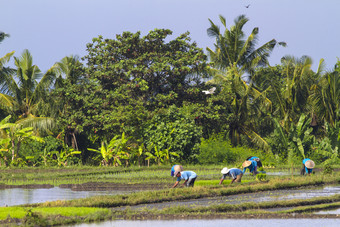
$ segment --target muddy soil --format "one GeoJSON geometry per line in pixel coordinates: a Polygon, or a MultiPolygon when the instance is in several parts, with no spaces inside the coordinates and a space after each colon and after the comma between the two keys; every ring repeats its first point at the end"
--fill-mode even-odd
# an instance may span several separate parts
{"type": "MultiPolygon", "coordinates": [[[[99,182],[87,182],[89,183],[77,184],[60,184],[59,187],[62,188],[66,188],[70,189],[74,191],[133,191],[154,190],[159,190],[169,188],[173,185],[171,184],[121,184],[117,183],[99,182]]],[[[0,184],[0,190],[3,189],[21,188],[28,189],[46,189],[53,188],[54,186],[50,184],[36,184],[18,185],[14,185],[0,184]]]]}
{"type": "Polygon", "coordinates": [[[12,185],[0,184],[0,189],[10,189],[15,188],[32,189],[47,189],[52,188],[55,186],[48,184],[35,184],[19,185],[12,185]]]}
{"type": "Polygon", "coordinates": [[[170,188],[170,185],[160,184],[120,184],[116,183],[100,182],[87,182],[89,183],[77,184],[62,184],[58,186],[61,188],[68,188],[74,191],[116,191],[114,190],[121,191],[133,191],[154,190],[158,190],[168,188],[170,188]]]}
{"type": "Polygon", "coordinates": [[[141,210],[145,208],[151,209],[155,208],[160,209],[177,206],[195,207],[202,206],[207,206],[221,204],[238,204],[246,202],[255,202],[278,201],[283,200],[302,199],[334,195],[340,193],[340,185],[335,186],[331,186],[316,188],[306,188],[298,189],[280,190],[266,191],[254,193],[248,193],[235,195],[212,197],[208,197],[204,198],[187,200],[158,203],[144,204],[132,206],[116,208],[117,209],[123,210],[127,208],[134,209],[139,209],[141,210]]]}

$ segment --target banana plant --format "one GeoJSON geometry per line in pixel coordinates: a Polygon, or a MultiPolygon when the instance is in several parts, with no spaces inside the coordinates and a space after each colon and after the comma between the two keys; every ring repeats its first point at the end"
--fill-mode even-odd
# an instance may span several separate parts
{"type": "Polygon", "coordinates": [[[70,157],[74,156],[72,155],[81,154],[81,151],[76,151],[72,148],[71,148],[60,151],[54,151],[50,153],[51,158],[52,157],[56,157],[56,160],[57,164],[59,167],[64,166],[64,167],[67,166],[70,157]]]}
{"type": "Polygon", "coordinates": [[[180,156],[175,152],[170,152],[171,147],[167,148],[163,150],[160,150],[157,145],[155,145],[152,143],[153,148],[152,149],[154,150],[154,154],[153,154],[149,152],[144,153],[148,156],[146,159],[147,160],[153,159],[159,166],[162,163],[170,163],[171,156],[170,155],[178,157],[180,156]]]}
{"type": "Polygon", "coordinates": [[[102,158],[102,165],[107,165],[105,166],[111,165],[118,166],[122,165],[121,159],[125,160],[125,164],[127,167],[130,156],[129,150],[131,149],[127,144],[130,138],[125,136],[125,133],[122,133],[122,136],[116,136],[112,138],[108,145],[105,141],[102,141],[100,149],[96,149],[88,148],[89,151],[92,151],[101,154],[102,158]]]}
{"type": "Polygon", "coordinates": [[[0,143],[2,151],[6,151],[11,153],[12,157],[12,161],[13,163],[16,157],[20,149],[20,147],[22,142],[28,140],[35,140],[35,141],[43,143],[44,142],[43,138],[34,135],[33,127],[23,127],[19,124],[17,123],[9,123],[11,116],[8,116],[0,122],[0,143]]]}

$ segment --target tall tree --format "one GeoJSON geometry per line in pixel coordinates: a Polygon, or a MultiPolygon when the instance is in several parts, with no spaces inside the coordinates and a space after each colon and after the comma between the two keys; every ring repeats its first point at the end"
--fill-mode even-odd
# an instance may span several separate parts
{"type": "Polygon", "coordinates": [[[243,29],[244,25],[250,20],[244,15],[238,16],[234,21],[234,25],[229,28],[228,30],[225,17],[220,14],[219,18],[225,30],[224,32],[211,20],[209,20],[211,26],[207,29],[208,35],[216,39],[215,45],[215,50],[207,48],[210,58],[216,68],[224,70],[228,67],[235,65],[242,70],[248,73],[252,74],[256,67],[268,65],[268,57],[276,45],[286,46],[285,42],[277,42],[274,38],[256,49],[258,38],[259,28],[255,27],[246,39],[243,29]]]}
{"type": "MultiPolygon", "coordinates": [[[[3,89],[4,84],[3,83],[4,78],[8,77],[8,76],[14,72],[14,70],[9,67],[5,67],[5,65],[9,62],[11,57],[14,55],[14,51],[8,53],[4,56],[0,58],[0,89],[3,89]]],[[[12,106],[12,99],[11,97],[4,94],[0,93],[0,109],[1,107],[6,108],[11,108],[12,106]]],[[[5,32],[0,32],[0,43],[7,37],[9,37],[9,34],[3,33],[5,32]]]]}
{"type": "Polygon", "coordinates": [[[340,60],[336,64],[333,72],[329,72],[324,74],[318,82],[313,88],[313,92],[311,96],[316,112],[317,119],[321,125],[324,120],[329,123],[331,127],[334,126],[337,121],[340,121],[340,64],[340,60]]]}
{"type": "Polygon", "coordinates": [[[20,58],[14,57],[16,69],[16,74],[8,74],[2,77],[0,81],[2,85],[1,90],[0,102],[4,102],[5,99],[10,100],[13,113],[20,118],[26,118],[22,122],[23,126],[31,126],[38,127],[42,130],[49,130],[52,126],[53,119],[45,117],[38,117],[34,116],[37,111],[39,103],[44,101],[51,86],[55,79],[54,66],[43,75],[37,65],[34,65],[32,56],[28,50],[24,50],[20,58]]]}

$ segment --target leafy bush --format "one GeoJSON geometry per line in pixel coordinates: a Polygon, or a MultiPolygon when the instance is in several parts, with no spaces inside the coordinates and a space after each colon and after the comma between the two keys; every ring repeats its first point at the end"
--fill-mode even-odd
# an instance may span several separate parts
{"type": "Polygon", "coordinates": [[[216,135],[218,136],[213,136],[208,139],[202,139],[200,147],[200,153],[198,156],[198,160],[200,164],[207,164],[228,163],[235,163],[235,162],[240,154],[235,153],[234,150],[231,145],[230,141],[224,139],[222,135],[216,135]]]}
{"type": "MultiPolygon", "coordinates": [[[[147,147],[152,147],[157,146],[157,150],[163,150],[172,148],[168,151],[177,153],[179,157],[175,156],[172,156],[173,160],[170,161],[172,162],[177,160],[181,160],[181,162],[192,162],[196,160],[198,152],[201,135],[201,128],[195,125],[194,119],[187,118],[184,114],[180,113],[175,106],[171,106],[170,108],[166,110],[155,115],[147,124],[145,128],[144,135],[144,142],[147,147]]],[[[150,150],[151,153],[156,151],[154,150],[150,150]]]]}

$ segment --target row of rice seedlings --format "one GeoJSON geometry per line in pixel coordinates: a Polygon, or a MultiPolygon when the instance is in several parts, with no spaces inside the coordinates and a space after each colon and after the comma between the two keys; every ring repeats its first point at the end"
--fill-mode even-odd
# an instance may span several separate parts
{"type": "Polygon", "coordinates": [[[297,207],[292,209],[281,211],[278,212],[280,213],[307,213],[319,211],[326,210],[328,210],[340,208],[340,202],[335,202],[331,204],[321,204],[305,207],[297,207]]]}
{"type": "Polygon", "coordinates": [[[265,191],[295,188],[303,186],[310,186],[328,184],[334,183],[338,184],[340,181],[340,175],[332,176],[325,177],[321,176],[315,177],[298,177],[290,179],[280,180],[272,180],[268,182],[256,182],[236,184],[225,186],[220,185],[212,187],[200,186],[196,186],[192,188],[184,188],[168,189],[149,191],[137,192],[124,195],[96,196],[89,198],[66,201],[61,201],[47,202],[40,204],[36,204],[33,206],[71,206],[102,207],[132,206],[134,205],[154,203],[159,203],[167,201],[177,201],[202,198],[206,197],[223,196],[240,194],[245,193],[252,193],[261,191],[265,191]]]}

